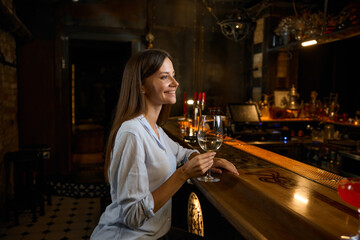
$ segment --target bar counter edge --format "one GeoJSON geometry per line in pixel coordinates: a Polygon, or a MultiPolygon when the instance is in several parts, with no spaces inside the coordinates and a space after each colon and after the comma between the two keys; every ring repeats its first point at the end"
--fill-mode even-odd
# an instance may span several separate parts
{"type": "MultiPolygon", "coordinates": [[[[338,195],[336,189],[337,183],[343,177],[260,148],[226,136],[224,144],[226,154],[219,153],[216,157],[223,157],[234,163],[240,173],[239,177],[228,172],[216,176],[220,178],[220,183],[204,183],[192,178],[193,183],[206,198],[245,239],[339,239],[341,235],[351,235],[356,233],[358,225],[358,215],[356,209],[342,200],[338,195]]],[[[185,147],[195,148],[183,140],[177,118],[170,118],[163,128],[171,138],[185,147]]]]}

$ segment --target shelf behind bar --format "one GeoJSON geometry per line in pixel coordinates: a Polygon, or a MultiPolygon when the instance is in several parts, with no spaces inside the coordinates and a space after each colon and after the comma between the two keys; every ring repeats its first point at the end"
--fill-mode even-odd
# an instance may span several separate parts
{"type": "Polygon", "coordinates": [[[360,35],[360,25],[355,25],[345,29],[336,31],[333,32],[322,36],[319,36],[299,41],[290,42],[289,44],[284,45],[268,49],[269,52],[278,51],[284,51],[297,49],[302,47],[301,44],[303,42],[315,39],[318,41],[317,45],[320,45],[329,43],[333,42],[347,39],[358,36],[360,35]]]}
{"type": "Polygon", "coordinates": [[[321,122],[326,123],[339,125],[351,127],[360,127],[360,125],[356,123],[352,123],[336,121],[327,119],[322,119],[304,118],[280,118],[276,119],[270,118],[265,118],[261,117],[261,122],[321,122]]]}

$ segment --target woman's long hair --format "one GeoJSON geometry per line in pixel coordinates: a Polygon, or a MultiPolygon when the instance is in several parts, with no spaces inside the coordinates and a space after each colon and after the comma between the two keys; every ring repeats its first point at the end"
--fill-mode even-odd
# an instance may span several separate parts
{"type": "MultiPolygon", "coordinates": [[[[116,134],[123,122],[134,118],[144,113],[145,109],[145,101],[144,96],[141,92],[144,79],[150,76],[160,69],[166,57],[172,60],[171,56],[166,51],[158,49],[147,49],[149,50],[144,50],[136,54],[130,58],[125,67],[122,80],[121,88],[115,115],[106,145],[105,152],[105,164],[104,168],[106,181],[108,181],[108,171],[111,159],[111,155],[114,145],[116,134]]],[[[165,124],[170,112],[170,105],[163,105],[157,121],[159,125],[165,124]]]]}

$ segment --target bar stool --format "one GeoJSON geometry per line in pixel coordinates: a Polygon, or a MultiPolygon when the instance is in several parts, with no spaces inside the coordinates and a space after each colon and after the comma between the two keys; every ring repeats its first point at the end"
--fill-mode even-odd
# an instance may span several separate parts
{"type": "Polygon", "coordinates": [[[13,211],[15,224],[19,224],[19,213],[24,210],[31,209],[32,213],[32,220],[37,221],[36,211],[39,206],[40,210],[40,215],[44,215],[45,211],[44,208],[43,185],[43,180],[42,161],[37,151],[31,151],[19,150],[21,151],[9,152],[4,155],[5,172],[6,202],[5,201],[8,219],[13,211]]]}
{"type": "Polygon", "coordinates": [[[44,196],[46,196],[46,201],[48,206],[52,205],[52,200],[51,196],[52,194],[52,190],[49,186],[48,181],[52,178],[47,174],[46,167],[49,163],[51,158],[51,148],[49,145],[43,144],[32,144],[34,145],[30,145],[20,146],[20,150],[29,151],[36,151],[38,155],[41,159],[42,167],[42,188],[44,196]]]}

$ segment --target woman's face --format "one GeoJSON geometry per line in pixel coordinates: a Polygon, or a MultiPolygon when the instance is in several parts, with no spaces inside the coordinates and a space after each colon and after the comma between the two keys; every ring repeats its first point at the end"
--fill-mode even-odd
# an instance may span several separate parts
{"type": "Polygon", "coordinates": [[[150,76],[145,79],[141,89],[145,92],[144,93],[146,98],[150,103],[154,105],[171,104],[176,104],[176,90],[179,84],[175,79],[175,73],[172,62],[169,58],[165,58],[163,63],[159,70],[150,76]]]}

